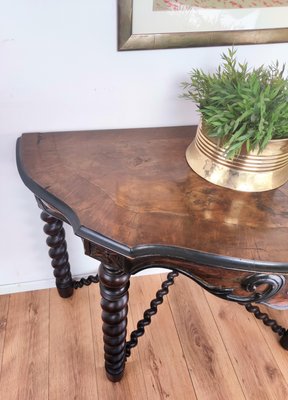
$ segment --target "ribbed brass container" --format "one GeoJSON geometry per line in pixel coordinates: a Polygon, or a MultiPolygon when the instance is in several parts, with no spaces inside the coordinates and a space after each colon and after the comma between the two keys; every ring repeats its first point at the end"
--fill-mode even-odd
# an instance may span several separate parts
{"type": "Polygon", "coordinates": [[[232,160],[225,158],[225,150],[217,145],[217,140],[206,135],[200,123],[195,138],[186,150],[186,159],[191,168],[200,176],[210,182],[220,186],[240,191],[249,192],[259,192],[274,189],[284,184],[288,179],[288,139],[278,139],[270,141],[262,153],[254,151],[247,154],[243,153],[232,160]]]}

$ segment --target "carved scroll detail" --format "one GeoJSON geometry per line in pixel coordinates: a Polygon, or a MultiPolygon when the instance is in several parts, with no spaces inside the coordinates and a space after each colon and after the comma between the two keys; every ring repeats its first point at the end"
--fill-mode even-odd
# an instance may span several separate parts
{"type": "Polygon", "coordinates": [[[285,277],[282,275],[267,274],[263,274],[257,273],[246,277],[242,279],[241,286],[246,292],[251,292],[251,295],[247,295],[235,294],[236,288],[228,288],[211,285],[188,270],[184,269],[175,268],[177,271],[182,272],[187,276],[188,276],[196,282],[202,287],[210,293],[226,300],[232,301],[236,302],[240,304],[245,304],[253,302],[257,303],[266,301],[280,291],[285,283],[285,277]],[[257,291],[257,288],[262,285],[266,285],[262,291],[257,291]]]}
{"type": "MultiPolygon", "coordinates": [[[[248,292],[250,292],[253,294],[248,298],[248,302],[260,302],[265,301],[272,297],[281,290],[285,283],[285,278],[283,275],[265,274],[254,274],[245,278],[244,278],[241,284],[244,289],[248,292]],[[260,292],[256,291],[259,286],[266,285],[266,288],[260,292]]],[[[239,302],[243,303],[246,302],[244,298],[239,302]]]]}

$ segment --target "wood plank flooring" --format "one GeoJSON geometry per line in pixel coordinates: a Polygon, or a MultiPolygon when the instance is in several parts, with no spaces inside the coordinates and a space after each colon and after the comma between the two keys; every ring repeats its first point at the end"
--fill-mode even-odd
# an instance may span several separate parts
{"type": "MultiPolygon", "coordinates": [[[[288,352],[280,347],[277,335],[237,304],[224,301],[211,295],[187,278],[180,276],[176,280],[144,335],[128,360],[124,377],[120,383],[113,384],[106,379],[103,358],[99,287],[95,285],[76,291],[71,299],[61,299],[55,289],[0,296],[0,399],[11,400],[149,400],[167,399],[176,400],[288,400],[288,352]]],[[[163,274],[131,278],[128,330],[133,330],[164,279],[163,274]]],[[[284,326],[288,326],[288,312],[268,309],[269,314],[284,326]]]]}

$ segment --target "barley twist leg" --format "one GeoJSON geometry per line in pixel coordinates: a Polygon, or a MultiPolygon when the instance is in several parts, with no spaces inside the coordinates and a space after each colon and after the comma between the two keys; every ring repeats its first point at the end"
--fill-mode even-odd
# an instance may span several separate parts
{"type": "Polygon", "coordinates": [[[56,279],[56,286],[58,290],[60,296],[64,298],[70,297],[73,293],[73,283],[71,275],[66,242],[65,239],[65,231],[63,227],[63,222],[47,213],[43,211],[41,214],[41,219],[46,223],[43,228],[44,232],[48,235],[46,242],[50,248],[49,255],[52,259],[51,264],[54,269],[54,275],[56,279]]]}
{"type": "Polygon", "coordinates": [[[100,285],[102,314],[103,328],[103,333],[105,360],[105,368],[108,379],[114,382],[120,381],[123,375],[125,366],[126,350],[127,317],[128,309],[128,292],[130,275],[126,273],[118,271],[115,267],[111,267],[105,264],[101,264],[98,272],[100,285]]]}

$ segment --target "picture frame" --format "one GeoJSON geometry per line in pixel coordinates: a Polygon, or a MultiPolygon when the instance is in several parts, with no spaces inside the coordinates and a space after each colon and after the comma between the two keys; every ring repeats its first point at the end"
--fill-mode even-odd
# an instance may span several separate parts
{"type": "Polygon", "coordinates": [[[262,44],[288,42],[288,7],[275,7],[269,9],[265,8],[238,10],[223,10],[217,11],[222,20],[228,17],[232,17],[237,13],[237,24],[240,18],[238,16],[240,12],[245,16],[244,21],[255,19],[255,12],[257,12],[257,18],[264,21],[259,27],[255,28],[247,23],[247,30],[244,23],[244,28],[238,29],[237,25],[232,23],[231,28],[223,30],[221,26],[216,29],[212,28],[208,23],[205,29],[205,16],[215,16],[215,10],[197,9],[198,14],[191,16],[187,10],[179,13],[172,12],[161,13],[154,11],[152,6],[153,0],[118,0],[118,51],[133,50],[180,48],[214,46],[224,46],[250,44],[262,44]],[[164,17],[169,14],[169,22],[162,22],[158,23],[157,19],[160,14],[164,17]],[[175,27],[173,19],[179,19],[178,24],[180,28],[175,27]],[[193,30],[189,28],[189,24],[198,27],[193,30]],[[274,14],[273,18],[268,18],[272,11],[274,14]],[[185,31],[181,31],[181,27],[185,25],[185,31]],[[185,20],[189,20],[187,25],[185,20]],[[142,26],[137,28],[137,24],[142,26]]]}

